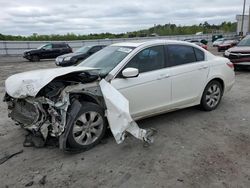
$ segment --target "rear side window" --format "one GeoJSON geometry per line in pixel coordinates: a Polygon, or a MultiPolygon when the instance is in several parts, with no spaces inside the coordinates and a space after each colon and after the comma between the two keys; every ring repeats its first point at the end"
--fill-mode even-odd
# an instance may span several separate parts
{"type": "Polygon", "coordinates": [[[63,43],[60,44],[60,43],[56,44],[53,44],[53,48],[63,48],[67,47],[67,45],[63,43]]]}
{"type": "Polygon", "coordinates": [[[168,54],[170,66],[176,66],[190,63],[195,62],[196,62],[196,56],[193,47],[189,46],[179,45],[169,45],[167,46],[168,52],[168,54]]]}
{"type": "Polygon", "coordinates": [[[204,52],[199,49],[195,48],[194,49],[196,57],[196,60],[199,61],[204,61],[205,60],[205,56],[204,52]]]}

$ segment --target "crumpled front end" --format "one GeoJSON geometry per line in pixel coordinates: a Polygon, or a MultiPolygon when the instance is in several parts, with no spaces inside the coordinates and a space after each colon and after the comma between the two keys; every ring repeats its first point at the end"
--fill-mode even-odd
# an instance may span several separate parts
{"type": "Polygon", "coordinates": [[[36,133],[40,132],[45,140],[48,135],[56,137],[59,137],[64,131],[67,119],[67,112],[68,108],[76,96],[76,98],[81,93],[86,93],[84,84],[76,84],[78,85],[69,86],[65,87],[56,100],[47,96],[29,97],[22,99],[18,99],[10,97],[7,93],[4,99],[8,106],[9,116],[20,125],[24,128],[31,131],[31,132],[36,133]]]}
{"type": "Polygon", "coordinates": [[[20,97],[14,97],[6,93],[4,100],[8,106],[8,114],[16,123],[36,136],[40,136],[43,140],[44,145],[49,135],[50,137],[59,137],[59,147],[64,150],[69,150],[67,147],[67,138],[72,127],[76,120],[75,119],[83,105],[87,102],[95,103],[96,104],[106,111],[106,117],[108,120],[110,128],[118,144],[123,142],[126,133],[130,133],[137,138],[148,143],[152,143],[152,131],[148,130],[140,129],[130,116],[129,109],[129,103],[126,98],[108,83],[103,79],[102,81],[98,75],[87,72],[74,72],[60,76],[54,79],[42,88],[41,90],[37,91],[35,96],[28,96],[20,95],[20,97]]]}
{"type": "Polygon", "coordinates": [[[10,96],[7,91],[5,95],[4,100],[7,104],[8,108],[8,116],[12,119],[19,125],[30,132],[34,135],[41,136],[45,142],[48,136],[56,137],[60,137],[64,132],[67,122],[69,114],[68,109],[72,104],[76,100],[80,101],[93,100],[101,105],[102,102],[99,99],[101,98],[101,94],[100,90],[98,86],[98,76],[95,74],[91,75],[90,73],[84,72],[74,72],[56,78],[46,85],[39,91],[37,92],[36,96],[30,96],[24,97],[21,94],[19,98],[10,96]]]}

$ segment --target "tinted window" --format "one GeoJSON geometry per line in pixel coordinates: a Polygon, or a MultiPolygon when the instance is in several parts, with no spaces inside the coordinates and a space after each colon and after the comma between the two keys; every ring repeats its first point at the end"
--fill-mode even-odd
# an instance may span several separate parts
{"type": "Polygon", "coordinates": [[[194,48],[195,53],[196,57],[196,60],[199,61],[204,61],[205,59],[205,57],[204,52],[196,48],[194,48]]]}
{"type": "Polygon", "coordinates": [[[131,67],[139,69],[140,74],[141,73],[144,72],[151,71],[159,69],[164,68],[165,64],[164,59],[164,47],[162,46],[155,46],[143,50],[136,55],[126,66],[127,67],[131,67]]]}
{"type": "Polygon", "coordinates": [[[63,48],[67,46],[64,44],[53,44],[53,48],[63,48]]]}
{"type": "Polygon", "coordinates": [[[170,64],[171,66],[175,66],[189,63],[196,62],[196,58],[193,47],[189,46],[179,45],[168,45],[168,53],[170,64]]]}
{"type": "Polygon", "coordinates": [[[48,44],[42,47],[44,49],[52,49],[52,44],[48,44]]]}
{"type": "Polygon", "coordinates": [[[102,48],[100,46],[96,46],[92,48],[91,47],[90,52],[92,52],[94,53],[100,50],[102,48]]]}

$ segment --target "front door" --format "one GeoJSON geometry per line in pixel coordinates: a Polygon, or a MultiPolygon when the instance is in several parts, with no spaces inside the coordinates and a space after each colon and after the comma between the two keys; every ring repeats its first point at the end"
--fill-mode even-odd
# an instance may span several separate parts
{"type": "Polygon", "coordinates": [[[129,100],[130,110],[131,115],[135,118],[140,118],[138,117],[150,115],[166,109],[171,101],[171,82],[169,76],[169,69],[165,65],[164,46],[154,46],[149,48],[145,49],[140,52],[127,64],[123,70],[130,67],[133,68],[137,68],[139,71],[139,76],[134,78],[122,78],[121,73],[110,83],[118,90],[129,100]]]}

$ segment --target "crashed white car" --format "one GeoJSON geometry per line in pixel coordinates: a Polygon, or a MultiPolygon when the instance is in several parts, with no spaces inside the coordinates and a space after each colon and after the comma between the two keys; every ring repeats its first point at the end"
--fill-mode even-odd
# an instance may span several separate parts
{"type": "Polygon", "coordinates": [[[232,63],[228,59],[216,56],[194,44],[180,41],[164,40],[155,40],[146,42],[124,43],[114,44],[103,49],[85,60],[77,66],[71,67],[32,71],[14,75],[8,78],[5,83],[6,93],[4,100],[8,103],[9,116],[24,128],[30,131],[33,135],[40,136],[45,140],[48,136],[59,137],[59,145],[61,149],[89,149],[98,143],[103,137],[107,128],[110,128],[117,142],[121,143],[124,139],[126,131],[141,139],[147,139],[147,131],[137,127],[135,120],[199,104],[206,111],[214,110],[219,104],[224,93],[228,92],[233,86],[235,77],[232,63]]]}

